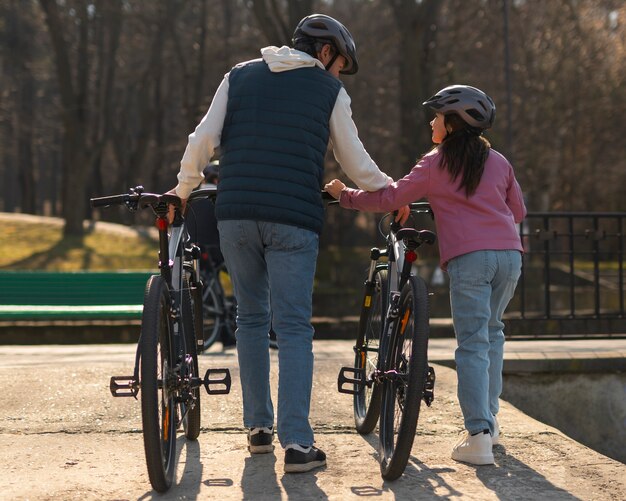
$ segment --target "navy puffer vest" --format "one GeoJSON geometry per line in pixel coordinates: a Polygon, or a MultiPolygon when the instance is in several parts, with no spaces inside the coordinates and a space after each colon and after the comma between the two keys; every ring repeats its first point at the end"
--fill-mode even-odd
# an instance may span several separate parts
{"type": "Polygon", "coordinates": [[[342,83],[320,67],[306,67],[273,74],[263,60],[256,60],[232,69],[229,75],[229,89],[227,111],[221,136],[220,178],[216,208],[217,220],[240,219],[277,222],[304,228],[319,233],[323,224],[323,205],[320,193],[323,180],[324,159],[330,134],[329,121],[342,83]]]}

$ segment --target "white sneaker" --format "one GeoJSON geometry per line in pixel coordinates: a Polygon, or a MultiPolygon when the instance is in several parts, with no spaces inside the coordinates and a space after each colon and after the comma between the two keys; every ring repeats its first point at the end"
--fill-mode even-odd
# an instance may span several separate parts
{"type": "Polygon", "coordinates": [[[494,428],[494,432],[492,436],[492,445],[497,445],[501,442],[499,441],[500,435],[500,429],[498,421],[496,416],[494,415],[493,414],[494,428]]]}
{"type": "Polygon", "coordinates": [[[455,460],[478,465],[494,464],[494,458],[492,450],[492,439],[490,433],[480,433],[476,435],[471,435],[467,431],[465,436],[456,444],[452,451],[451,457],[455,460]]]}

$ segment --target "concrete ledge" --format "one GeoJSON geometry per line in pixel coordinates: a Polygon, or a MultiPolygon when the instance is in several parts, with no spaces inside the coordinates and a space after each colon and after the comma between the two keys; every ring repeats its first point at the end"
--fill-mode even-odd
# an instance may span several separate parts
{"type": "MultiPolygon", "coordinates": [[[[508,340],[505,344],[504,366],[503,370],[504,374],[539,373],[603,373],[626,372],[626,339],[621,338],[593,339],[521,340],[508,340]]],[[[456,345],[456,339],[430,339],[429,344],[429,360],[455,369],[454,352],[456,345]]]]}

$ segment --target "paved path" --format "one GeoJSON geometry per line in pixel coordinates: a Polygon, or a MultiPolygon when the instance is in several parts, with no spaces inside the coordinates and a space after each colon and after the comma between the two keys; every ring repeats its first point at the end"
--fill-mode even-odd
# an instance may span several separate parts
{"type": "MultiPolygon", "coordinates": [[[[0,379],[3,383],[0,419],[0,448],[5,452],[0,468],[0,500],[246,499],[251,500],[341,500],[366,499],[387,500],[440,499],[513,500],[626,500],[626,466],[578,444],[555,429],[531,419],[504,401],[501,408],[502,445],[495,447],[496,466],[474,467],[450,460],[449,453],[463,427],[456,398],[456,373],[448,367],[437,365],[436,399],[431,408],[423,408],[410,461],[403,477],[394,482],[383,482],[378,471],[376,433],[363,438],[353,431],[351,397],[336,393],[336,377],[339,366],[351,363],[351,341],[319,341],[315,343],[316,367],[311,418],[319,447],[328,452],[327,468],[299,475],[283,475],[283,452],[278,448],[273,454],[251,457],[245,447],[245,436],[241,424],[240,391],[236,356],[233,351],[224,353],[215,349],[200,358],[201,369],[220,366],[231,367],[235,381],[231,395],[202,397],[202,434],[197,442],[181,444],[176,486],[165,496],[156,495],[149,487],[143,454],[139,403],[131,399],[113,399],[108,392],[109,375],[124,375],[132,371],[134,345],[0,346],[0,379]]],[[[431,340],[432,359],[451,360],[451,340],[431,340]]],[[[276,382],[275,352],[272,378],[276,382]]]]}

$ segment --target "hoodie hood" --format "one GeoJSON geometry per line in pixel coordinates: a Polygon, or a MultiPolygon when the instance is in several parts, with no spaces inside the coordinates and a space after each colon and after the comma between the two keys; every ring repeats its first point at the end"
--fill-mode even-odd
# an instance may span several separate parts
{"type": "Polygon", "coordinates": [[[261,49],[262,59],[265,61],[272,72],[281,72],[306,67],[312,67],[316,66],[325,69],[323,64],[317,59],[301,51],[285,46],[279,47],[273,46],[269,46],[261,49]]]}

